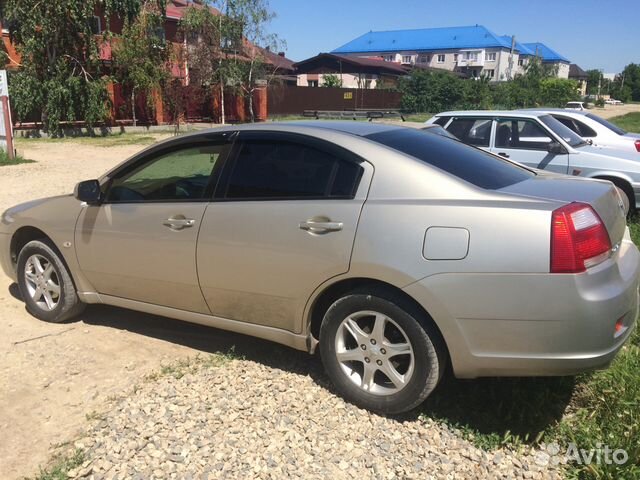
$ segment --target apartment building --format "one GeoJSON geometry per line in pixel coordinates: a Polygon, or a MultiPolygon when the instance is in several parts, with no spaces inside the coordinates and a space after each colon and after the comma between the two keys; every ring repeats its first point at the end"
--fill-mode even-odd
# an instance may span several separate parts
{"type": "Polygon", "coordinates": [[[369,32],[332,51],[331,53],[348,56],[365,57],[380,57],[389,62],[395,62],[409,66],[420,66],[443,69],[459,72],[471,77],[487,76],[491,81],[503,81],[511,79],[517,74],[522,72],[532,56],[539,56],[544,63],[558,65],[558,76],[567,79],[570,61],[542,43],[532,43],[526,44],[515,41],[515,37],[497,35],[482,25],[470,26],[369,32]]]}

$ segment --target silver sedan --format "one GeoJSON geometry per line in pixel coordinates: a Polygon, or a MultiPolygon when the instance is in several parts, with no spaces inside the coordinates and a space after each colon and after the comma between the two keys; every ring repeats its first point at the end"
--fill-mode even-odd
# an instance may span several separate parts
{"type": "Polygon", "coordinates": [[[3,212],[0,225],[0,265],[18,284],[28,311],[41,320],[58,322],[80,315],[86,303],[103,303],[243,333],[313,353],[318,347],[327,373],[340,393],[355,404],[380,412],[397,413],[416,407],[434,390],[448,365],[459,378],[507,375],[564,375],[607,366],[633,331],[638,307],[639,252],[629,238],[620,196],[612,183],[553,175],[529,169],[432,132],[365,123],[313,122],[225,127],[181,137],[152,146],[101,177],[78,184],[74,194],[32,201],[3,212]]]}

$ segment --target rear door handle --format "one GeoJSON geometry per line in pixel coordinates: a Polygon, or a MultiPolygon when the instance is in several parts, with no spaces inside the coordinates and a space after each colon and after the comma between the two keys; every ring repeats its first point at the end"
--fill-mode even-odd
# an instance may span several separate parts
{"type": "Polygon", "coordinates": [[[175,231],[180,230],[194,226],[196,220],[187,218],[182,215],[177,215],[172,217],[171,217],[164,221],[163,225],[168,227],[175,231]]]}
{"type": "Polygon", "coordinates": [[[321,234],[332,232],[339,231],[343,229],[343,222],[319,221],[307,220],[299,224],[299,228],[306,231],[310,233],[321,234]]]}
{"type": "Polygon", "coordinates": [[[510,158],[510,155],[504,152],[499,152],[498,155],[503,157],[506,158],[510,158]]]}

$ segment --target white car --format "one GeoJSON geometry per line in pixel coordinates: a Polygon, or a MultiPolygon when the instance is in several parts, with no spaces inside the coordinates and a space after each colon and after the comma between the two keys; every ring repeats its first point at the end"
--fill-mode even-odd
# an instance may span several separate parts
{"type": "Polygon", "coordinates": [[[605,104],[610,105],[623,105],[623,102],[619,100],[613,99],[610,98],[610,99],[605,100],[605,104]]]}
{"type": "Polygon", "coordinates": [[[616,149],[639,154],[638,160],[640,160],[640,134],[634,133],[629,133],[608,121],[592,113],[585,111],[570,111],[563,109],[528,109],[529,112],[535,111],[542,113],[546,113],[550,115],[593,145],[599,147],[616,149]]]}
{"type": "Polygon", "coordinates": [[[569,110],[573,110],[582,111],[586,110],[586,106],[585,106],[584,102],[573,101],[571,102],[567,102],[565,109],[569,110]]]}

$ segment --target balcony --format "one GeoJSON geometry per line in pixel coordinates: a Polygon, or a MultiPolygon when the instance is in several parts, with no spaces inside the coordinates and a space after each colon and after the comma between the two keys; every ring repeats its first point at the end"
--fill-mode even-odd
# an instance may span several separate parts
{"type": "Polygon", "coordinates": [[[469,51],[460,51],[458,58],[457,65],[459,67],[483,67],[485,63],[485,50],[471,50],[469,51]]]}

